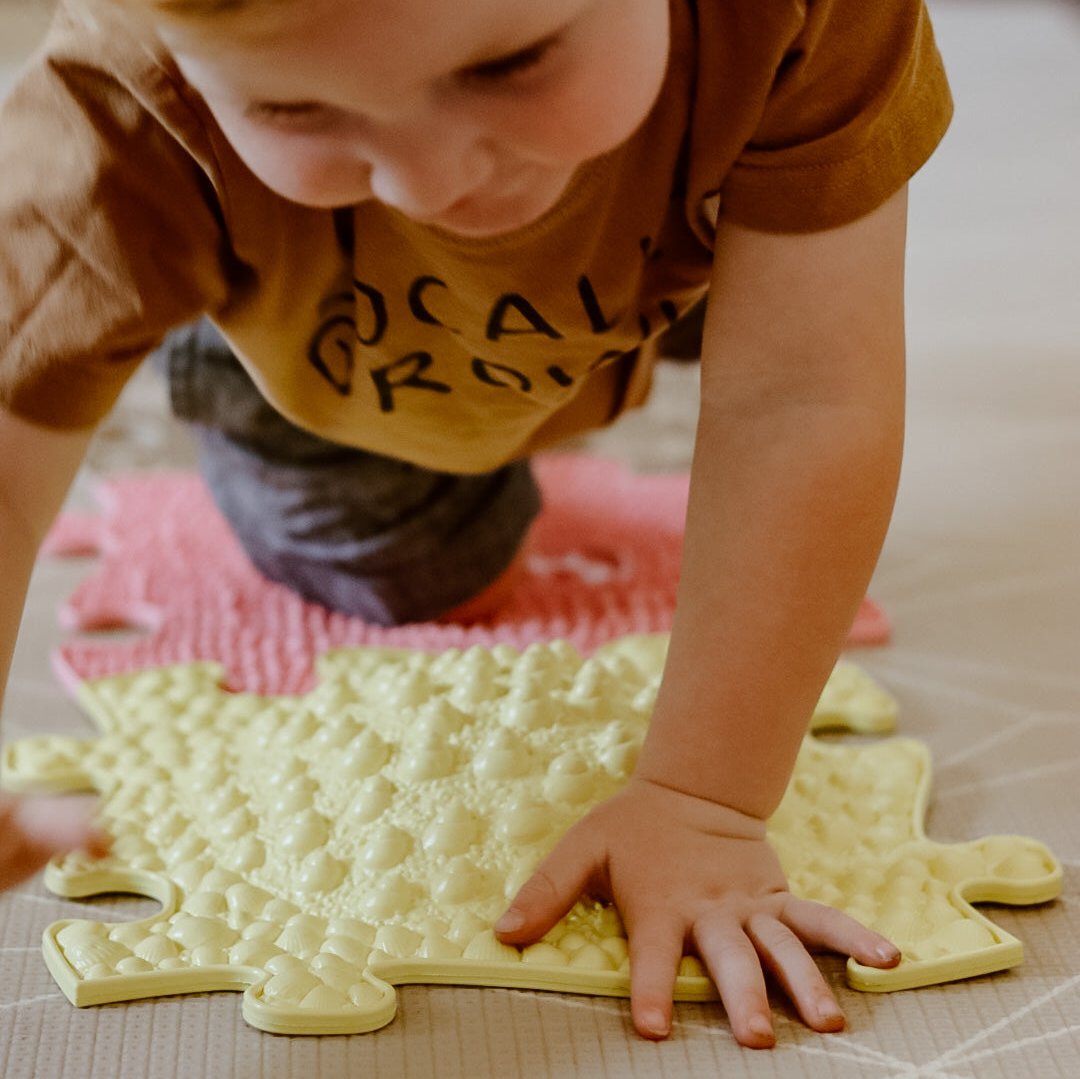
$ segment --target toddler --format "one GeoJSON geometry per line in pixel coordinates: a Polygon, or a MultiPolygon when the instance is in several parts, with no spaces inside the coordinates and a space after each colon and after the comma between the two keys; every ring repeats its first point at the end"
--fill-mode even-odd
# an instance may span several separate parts
{"type": "MultiPolygon", "coordinates": [[[[50,36],[0,113],[0,657],[6,672],[33,558],[98,423],[139,361],[159,347],[176,411],[196,425],[208,484],[253,561],[266,574],[327,605],[380,622],[485,615],[512,589],[518,551],[539,503],[527,462],[531,453],[611,420],[646,397],[659,336],[709,294],[701,348],[701,394],[682,570],[667,666],[637,770],[623,791],[579,822],[544,860],[495,927],[504,942],[521,945],[540,937],[585,891],[614,901],[629,933],[634,1027],[650,1039],[668,1035],[678,959],[690,947],[715,979],[735,1037],[747,1047],[774,1044],[764,973],[772,973],[813,1030],[840,1030],[844,1017],[808,950],[827,947],[881,968],[900,960],[895,947],[840,912],[791,896],[764,827],[784,792],[807,721],[872,573],[892,508],[903,442],[905,184],[933,150],[949,121],[950,98],[922,0],[88,0],[63,0],[50,36]]],[[[30,873],[54,849],[98,842],[78,807],[0,801],[0,884],[30,873]]]]}

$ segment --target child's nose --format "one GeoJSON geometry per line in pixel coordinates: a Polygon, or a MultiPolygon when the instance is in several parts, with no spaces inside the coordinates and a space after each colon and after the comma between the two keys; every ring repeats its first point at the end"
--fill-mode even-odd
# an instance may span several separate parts
{"type": "Polygon", "coordinates": [[[423,134],[403,135],[386,141],[374,150],[369,160],[371,191],[375,198],[411,217],[421,218],[434,217],[461,199],[478,191],[491,177],[494,171],[494,152],[483,141],[465,134],[427,129],[423,134]]]}

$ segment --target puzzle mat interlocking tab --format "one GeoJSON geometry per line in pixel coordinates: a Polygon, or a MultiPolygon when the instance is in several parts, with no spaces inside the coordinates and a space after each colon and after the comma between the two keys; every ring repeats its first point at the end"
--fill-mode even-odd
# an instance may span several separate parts
{"type": "MultiPolygon", "coordinates": [[[[578,455],[548,455],[534,462],[546,506],[535,523],[526,552],[525,575],[512,600],[492,621],[473,625],[425,623],[387,629],[325,610],[264,579],[245,557],[197,476],[180,473],[137,473],[112,477],[98,487],[101,515],[64,514],[45,544],[47,554],[100,554],[97,570],[76,589],[60,616],[66,628],[86,634],[103,628],[134,627],[144,634],[136,640],[86,636],[65,641],[54,655],[54,668],[71,691],[83,680],[194,660],[224,663],[230,688],[262,693],[298,693],[312,686],[315,657],[337,646],[384,645],[430,649],[506,643],[521,648],[537,640],[568,639],[584,654],[621,635],[669,630],[674,606],[688,487],[686,475],[635,475],[613,461],[578,455]]],[[[851,631],[851,643],[881,643],[890,636],[886,616],[871,600],[864,601],[851,631]]]]}
{"type": "MultiPolygon", "coordinates": [[[[663,668],[665,636],[615,641],[585,661],[568,642],[433,653],[372,649],[339,650],[319,659],[319,684],[302,698],[223,693],[220,666],[193,664],[86,683],[80,697],[104,734],[98,741],[45,737],[14,744],[4,755],[4,782],[13,789],[99,789],[115,843],[110,857],[98,863],[76,854],[49,866],[46,882],[69,898],[128,890],[155,898],[163,909],[148,920],[114,925],[83,919],[57,922],[44,932],[45,960],[63,991],[77,1006],[188,992],[244,989],[243,1015],[255,1027],[281,1033],[342,1033],[374,1030],[394,1017],[396,985],[411,983],[477,984],[615,995],[629,993],[627,946],[615,909],[584,900],[540,942],[520,951],[497,942],[490,926],[545,852],[588,807],[617,790],[632,768],[663,668]]],[[[1047,901],[1060,891],[1061,869],[1048,849],[1031,839],[1001,836],[951,846],[933,842],[921,830],[929,786],[929,756],[923,744],[898,738],[855,746],[828,744],[807,736],[790,787],[768,828],[795,893],[843,908],[900,944],[905,959],[889,972],[848,964],[849,982],[866,990],[902,989],[1003,969],[1021,961],[1021,944],[969,906],[982,899],[1019,904],[1047,901]]],[[[843,662],[833,674],[815,713],[814,726],[879,731],[892,727],[896,703],[857,668],[843,662]]],[[[683,959],[676,988],[679,999],[712,999],[715,990],[695,957],[683,959]]]]}

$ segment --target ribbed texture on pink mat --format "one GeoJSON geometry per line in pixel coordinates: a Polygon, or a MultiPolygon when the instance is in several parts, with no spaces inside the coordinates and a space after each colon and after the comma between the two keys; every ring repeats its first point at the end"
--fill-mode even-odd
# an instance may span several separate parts
{"type": "MultiPolygon", "coordinates": [[[[433,650],[503,642],[521,648],[537,640],[566,638],[585,654],[619,635],[669,630],[673,611],[688,487],[686,475],[636,476],[614,462],[581,456],[543,456],[535,462],[545,504],[527,543],[525,575],[512,601],[491,621],[472,625],[421,623],[387,629],[326,610],[263,578],[248,561],[196,475],[184,473],[135,473],[109,478],[96,492],[103,511],[99,516],[62,515],[43,547],[48,555],[100,555],[97,571],[77,588],[60,615],[65,626],[84,635],[60,646],[53,659],[56,671],[69,688],[82,680],[195,659],[217,661],[227,669],[229,687],[266,694],[292,694],[311,688],[314,657],[333,647],[365,644],[433,650]],[[94,631],[125,627],[143,631],[137,639],[94,638],[94,631]]],[[[883,612],[867,599],[850,634],[853,643],[877,643],[887,639],[889,630],[883,612]]]]}

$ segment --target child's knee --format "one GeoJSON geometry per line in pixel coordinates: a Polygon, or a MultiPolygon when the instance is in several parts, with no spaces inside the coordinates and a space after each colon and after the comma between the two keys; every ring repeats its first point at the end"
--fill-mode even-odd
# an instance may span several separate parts
{"type": "Polygon", "coordinates": [[[324,460],[288,464],[264,458],[216,432],[203,430],[201,459],[208,488],[249,558],[263,575],[324,606],[384,626],[438,619],[480,621],[506,603],[520,577],[522,544],[540,507],[539,493],[527,462],[519,462],[477,477],[435,473],[357,450],[338,448],[324,460]]]}

